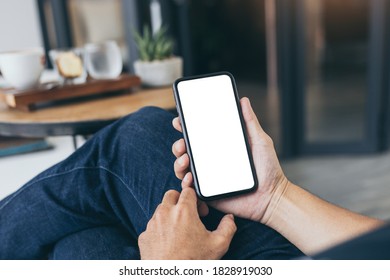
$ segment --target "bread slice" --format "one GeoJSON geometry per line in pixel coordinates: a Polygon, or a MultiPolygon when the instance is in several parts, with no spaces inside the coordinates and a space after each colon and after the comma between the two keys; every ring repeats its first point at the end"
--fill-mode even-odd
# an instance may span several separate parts
{"type": "Polygon", "coordinates": [[[83,66],[81,58],[74,53],[72,52],[64,52],[60,54],[59,54],[56,60],[57,67],[60,75],[64,77],[65,78],[76,78],[81,76],[83,72],[83,66]]]}

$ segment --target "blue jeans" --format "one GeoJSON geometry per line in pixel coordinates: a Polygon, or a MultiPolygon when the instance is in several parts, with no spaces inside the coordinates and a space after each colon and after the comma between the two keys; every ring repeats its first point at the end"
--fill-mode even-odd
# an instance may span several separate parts
{"type": "MultiPolygon", "coordinates": [[[[170,189],[180,190],[180,182],[175,176],[173,170],[174,157],[171,152],[171,145],[182,136],[172,128],[171,122],[174,116],[166,111],[157,108],[147,107],[112,124],[99,132],[68,158],[40,174],[17,191],[0,202],[0,259],[140,259],[137,238],[146,228],[148,222],[166,191],[170,189]]],[[[273,230],[259,223],[237,218],[238,230],[224,259],[287,259],[299,257],[303,254],[282,236],[273,230]]],[[[208,229],[215,229],[223,214],[212,208],[209,215],[202,220],[208,229]]]]}

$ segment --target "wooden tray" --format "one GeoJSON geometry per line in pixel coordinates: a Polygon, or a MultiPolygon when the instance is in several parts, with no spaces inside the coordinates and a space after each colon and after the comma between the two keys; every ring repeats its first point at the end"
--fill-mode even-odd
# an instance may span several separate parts
{"type": "Polygon", "coordinates": [[[0,89],[0,101],[1,99],[10,107],[20,109],[26,111],[30,111],[36,109],[37,105],[44,103],[87,96],[106,93],[114,91],[129,90],[130,88],[139,86],[141,83],[140,77],[133,75],[122,75],[116,79],[104,80],[88,80],[86,83],[74,85],[68,85],[44,84],[37,88],[26,90],[4,89],[0,89]]]}

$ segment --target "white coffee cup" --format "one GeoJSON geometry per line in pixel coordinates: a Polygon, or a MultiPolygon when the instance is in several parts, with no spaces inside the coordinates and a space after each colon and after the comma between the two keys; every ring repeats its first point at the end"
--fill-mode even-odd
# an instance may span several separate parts
{"type": "Polygon", "coordinates": [[[40,77],[43,71],[44,67],[43,53],[41,50],[37,50],[33,50],[13,51],[0,53],[0,69],[3,76],[6,81],[13,87],[19,89],[24,89],[31,88],[39,84],[40,77]]]}

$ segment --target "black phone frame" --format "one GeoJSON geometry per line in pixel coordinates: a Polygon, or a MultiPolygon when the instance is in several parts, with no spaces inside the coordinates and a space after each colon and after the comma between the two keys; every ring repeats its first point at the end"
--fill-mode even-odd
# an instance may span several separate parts
{"type": "Polygon", "coordinates": [[[190,161],[190,169],[192,173],[195,190],[198,196],[201,200],[208,201],[230,197],[239,195],[251,192],[258,188],[258,181],[251,151],[247,135],[246,127],[241,108],[240,101],[236,84],[234,77],[230,72],[224,71],[218,72],[200,75],[191,76],[180,78],[175,81],[173,85],[173,90],[176,106],[181,123],[184,138],[187,149],[187,153],[189,157],[190,161]],[[231,192],[210,196],[203,196],[199,184],[196,169],[194,162],[192,151],[187,131],[186,123],[185,121],[178,90],[178,84],[183,81],[212,77],[222,75],[227,75],[230,79],[234,93],[237,108],[240,120],[242,131],[244,137],[247,153],[250,163],[254,184],[252,187],[247,189],[231,192]]]}

